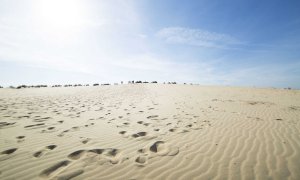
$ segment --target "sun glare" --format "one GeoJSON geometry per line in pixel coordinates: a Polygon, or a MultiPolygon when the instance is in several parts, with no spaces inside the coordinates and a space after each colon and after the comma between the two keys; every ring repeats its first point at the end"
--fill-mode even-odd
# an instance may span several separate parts
{"type": "Polygon", "coordinates": [[[38,0],[40,1],[36,1],[37,5],[37,15],[39,20],[43,27],[43,29],[47,29],[48,31],[55,32],[61,32],[59,33],[67,32],[71,31],[83,25],[83,8],[80,2],[76,0],[38,0]]]}

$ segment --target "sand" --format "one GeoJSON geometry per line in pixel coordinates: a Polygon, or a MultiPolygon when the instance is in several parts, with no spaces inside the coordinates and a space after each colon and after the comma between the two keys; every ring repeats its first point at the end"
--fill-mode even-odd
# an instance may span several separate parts
{"type": "Polygon", "coordinates": [[[296,179],[300,179],[300,90],[292,90],[227,87],[184,85],[140,84],[111,86],[26,89],[0,89],[0,179],[154,179],[296,179]]]}

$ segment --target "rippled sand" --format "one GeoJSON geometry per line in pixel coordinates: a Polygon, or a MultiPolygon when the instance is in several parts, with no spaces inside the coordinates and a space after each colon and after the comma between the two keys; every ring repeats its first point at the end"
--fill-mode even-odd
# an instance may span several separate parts
{"type": "Polygon", "coordinates": [[[127,85],[94,87],[23,89],[0,89],[0,179],[171,179],[300,179],[300,90],[263,89],[182,85],[140,84],[138,85],[127,85]]]}

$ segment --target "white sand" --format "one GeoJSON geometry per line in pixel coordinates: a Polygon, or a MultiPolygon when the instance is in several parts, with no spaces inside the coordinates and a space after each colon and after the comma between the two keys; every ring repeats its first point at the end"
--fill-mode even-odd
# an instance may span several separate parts
{"type": "Polygon", "coordinates": [[[139,85],[130,85],[95,87],[23,89],[18,90],[10,89],[0,89],[0,179],[142,179],[281,179],[300,179],[300,91],[290,90],[220,87],[180,85],[141,84],[139,85]]]}

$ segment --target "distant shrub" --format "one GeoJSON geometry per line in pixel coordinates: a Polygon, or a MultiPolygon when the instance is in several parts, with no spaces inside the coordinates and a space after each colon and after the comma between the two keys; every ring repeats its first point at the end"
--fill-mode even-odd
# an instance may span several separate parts
{"type": "Polygon", "coordinates": [[[3,88],[1,85],[0,88],[3,88]]]}
{"type": "Polygon", "coordinates": [[[31,87],[38,88],[49,87],[46,85],[36,85],[31,87]]]}
{"type": "Polygon", "coordinates": [[[95,84],[92,85],[94,86],[99,86],[99,84],[97,83],[95,84]]]}
{"type": "Polygon", "coordinates": [[[157,81],[153,81],[150,83],[157,83],[157,81]]]}
{"type": "Polygon", "coordinates": [[[17,86],[16,89],[26,88],[28,86],[24,85],[19,85],[21,86],[17,86]]]}
{"type": "Polygon", "coordinates": [[[62,85],[52,85],[52,87],[62,87],[62,85]]]}
{"type": "Polygon", "coordinates": [[[135,81],[136,84],[141,83],[143,82],[141,81],[135,81]]]}
{"type": "Polygon", "coordinates": [[[73,87],[82,86],[81,84],[74,84],[73,87]]]}
{"type": "Polygon", "coordinates": [[[49,87],[47,85],[37,85],[33,87],[38,88],[49,87]]]}

